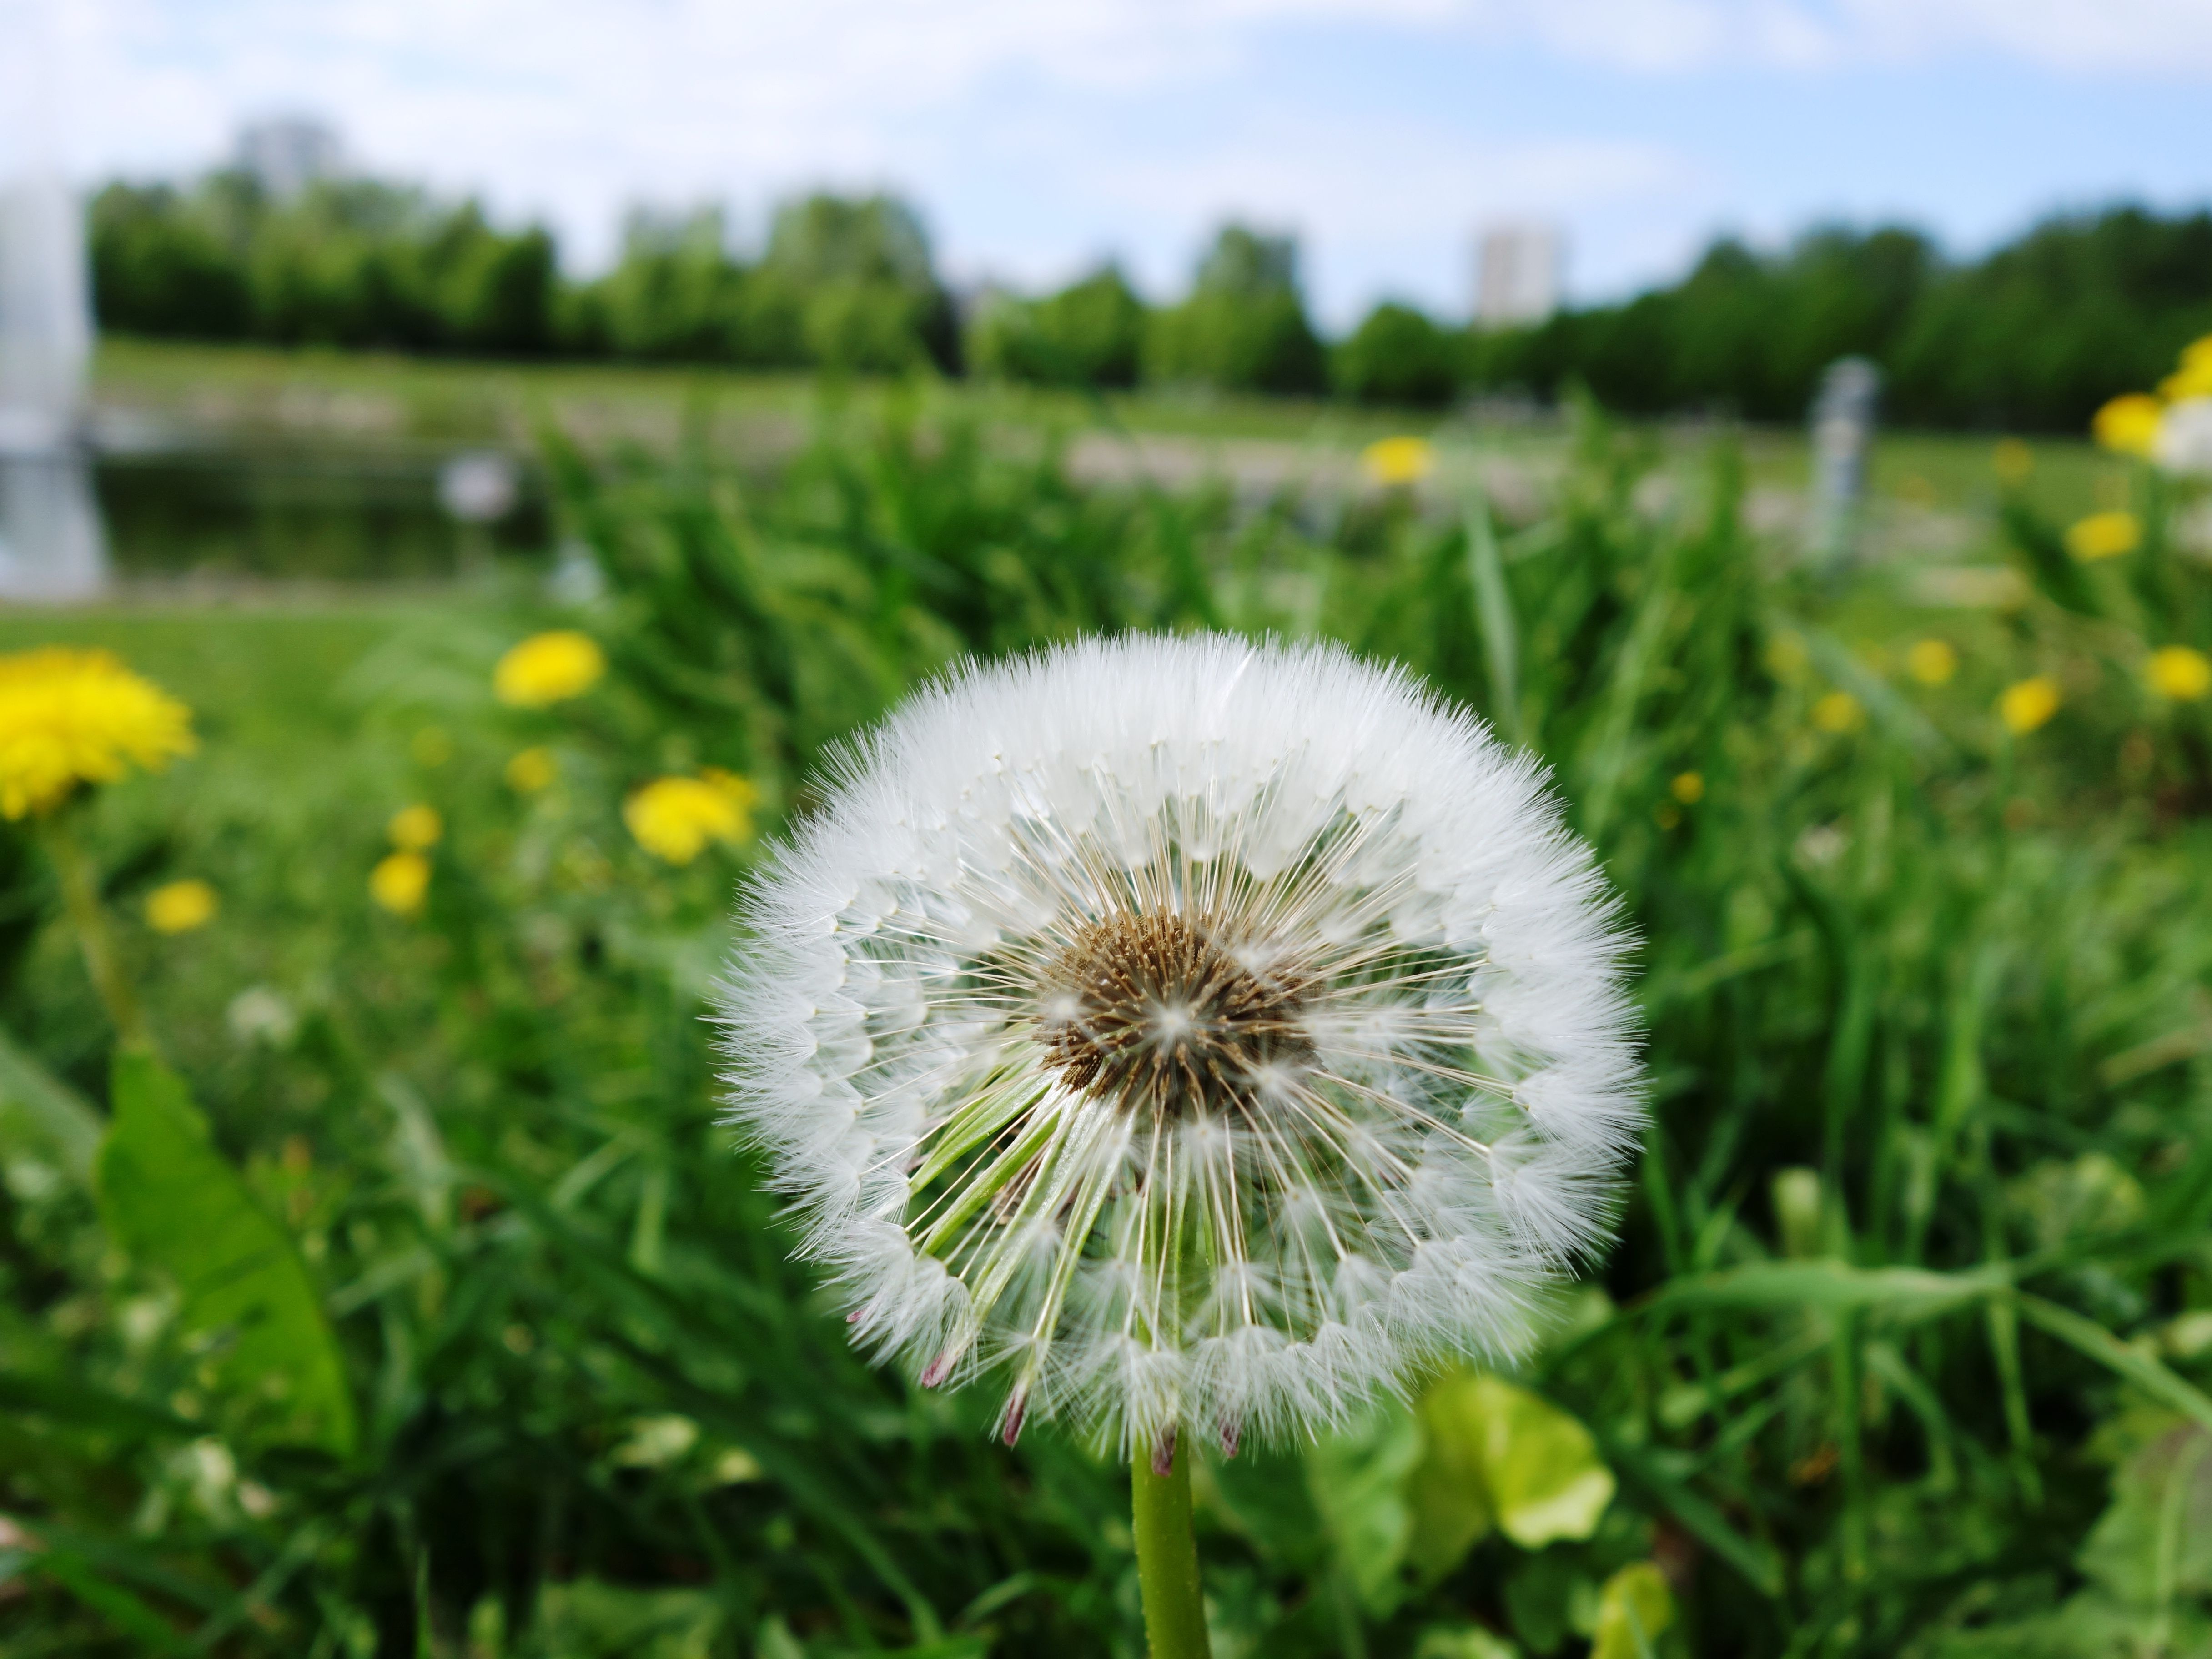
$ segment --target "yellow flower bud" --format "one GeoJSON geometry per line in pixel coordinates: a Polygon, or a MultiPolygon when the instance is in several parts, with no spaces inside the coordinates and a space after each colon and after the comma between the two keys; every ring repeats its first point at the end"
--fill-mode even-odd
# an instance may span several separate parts
{"type": "Polygon", "coordinates": [[[1841,734],[1857,729],[1864,721],[1863,711],[1858,701],[1848,692],[1838,690],[1826,694],[1814,704],[1811,712],[1812,721],[1818,729],[1830,733],[1841,734]]]}
{"type": "Polygon", "coordinates": [[[194,878],[171,882],[153,890],[147,896],[144,908],[148,922],[155,931],[167,934],[176,934],[195,930],[212,920],[219,908],[219,897],[210,884],[194,878]]]}
{"type": "Polygon", "coordinates": [[[2013,684],[2002,693],[1996,704],[2001,720],[2008,730],[2017,736],[2030,733],[2049,722],[2062,704],[2062,694],[2057,679],[2046,675],[2038,675],[2013,684]]]}
{"type": "Polygon", "coordinates": [[[2212,658],[2192,647],[2177,645],[2162,647],[2152,653],[2146,666],[2146,677],[2152,690],[2160,696],[2174,701],[2197,701],[2212,692],[2212,658]]]}
{"type": "Polygon", "coordinates": [[[495,672],[494,690],[501,702],[518,708],[540,708],[582,694],[605,673],[605,657],[597,642],[580,631],[564,629],[540,633],[515,645],[501,658],[495,672]]]}
{"type": "Polygon", "coordinates": [[[2142,526],[2135,514],[2124,511],[2109,511],[2094,514],[2075,523],[2065,534],[2068,550],[2077,561],[2094,562],[2117,556],[2136,550],[2142,540],[2142,526]]]}
{"type": "Polygon", "coordinates": [[[436,845],[442,836],[443,827],[441,817],[434,808],[418,802],[404,808],[393,815],[387,825],[387,833],[393,845],[401,850],[420,852],[436,845]]]}
{"type": "Polygon", "coordinates": [[[1907,649],[1905,659],[1907,671],[1914,679],[1925,685],[1935,686],[1948,683],[1956,672],[1958,659],[1954,647],[1946,641],[1930,638],[1917,641],[1907,649]]]}
{"type": "Polygon", "coordinates": [[[373,868],[368,882],[374,902],[394,915],[410,917],[420,913],[424,905],[431,874],[430,861],[419,851],[400,850],[387,855],[373,868]]]}
{"type": "Polygon", "coordinates": [[[540,793],[552,784],[558,775],[557,764],[550,750],[543,746],[535,746],[519,751],[507,762],[504,774],[507,784],[519,793],[526,794],[540,793]]]}

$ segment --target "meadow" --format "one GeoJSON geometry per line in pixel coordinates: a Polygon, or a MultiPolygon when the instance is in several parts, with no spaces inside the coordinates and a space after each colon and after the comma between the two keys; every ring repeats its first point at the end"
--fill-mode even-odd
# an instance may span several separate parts
{"type": "MultiPolygon", "coordinates": [[[[1349,451],[1397,428],[1382,415],[1066,396],[746,384],[665,426],[668,370],[520,370],[509,379],[369,362],[337,388],[457,440],[538,435],[558,522],[596,552],[606,596],[563,609],[520,566],[467,586],[0,616],[0,647],[106,646],[195,707],[198,753],[69,806],[164,1066],[121,1065],[40,838],[16,823],[1,837],[0,1640],[11,1654],[441,1655],[559,1659],[1142,1652],[1124,1470],[1050,1431],[993,1441],[988,1407],[867,1368],[718,1113],[704,990],[736,939],[729,899],[763,843],[806,808],[823,752],[951,661],[1102,629],[1199,628],[1333,640],[1413,669],[1545,757],[1637,927],[1653,1118],[1610,1250],[1510,1375],[1443,1374],[1308,1449],[1208,1457],[1197,1474],[1208,1616],[1219,1656],[2063,1655],[2212,1652],[2212,726],[2167,652],[2212,647],[2212,570],[2169,531],[2197,508],[2140,465],[2066,444],[2011,452],[2000,477],[1985,439],[1906,440],[1878,463],[1880,493],[1962,525],[1948,585],[1904,555],[1821,572],[1746,507],[1802,453],[1759,434],[1621,428],[1586,409],[1565,429],[1498,435],[1439,422],[1435,473],[1419,488],[1272,489],[1074,475],[1067,454],[1085,425],[1349,451]],[[657,777],[746,782],[749,820],[690,848],[641,841],[636,791],[657,777]],[[496,696],[504,653],[549,629],[588,633],[606,672],[558,702],[496,696]],[[2066,550],[2067,522],[2126,502],[2146,529],[2138,546],[2087,563],[2066,550]],[[149,901],[179,880],[207,883],[215,914],[165,932],[149,901]],[[199,1272],[214,1236],[261,1239],[249,1284],[199,1272]],[[750,407],[793,434],[769,466],[731,434],[750,407]],[[1497,455],[1531,459],[1525,492],[1481,492],[1497,455]],[[377,873],[413,858],[419,890],[377,873]]],[[[276,356],[212,386],[188,353],[119,349],[102,380],[173,409],[295,374],[276,356]]]]}

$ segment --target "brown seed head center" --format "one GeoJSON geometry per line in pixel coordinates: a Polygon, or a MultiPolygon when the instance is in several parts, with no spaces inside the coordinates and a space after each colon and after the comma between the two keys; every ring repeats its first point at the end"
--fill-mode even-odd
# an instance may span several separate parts
{"type": "Polygon", "coordinates": [[[1298,1016],[1308,987],[1302,974],[1250,965],[1251,959],[1200,921],[1176,914],[1118,913],[1082,925],[1048,966],[1036,1019],[1048,1060],[1066,1085],[1162,1115],[1249,1105],[1269,1076],[1301,1066],[1311,1053],[1298,1016]]]}

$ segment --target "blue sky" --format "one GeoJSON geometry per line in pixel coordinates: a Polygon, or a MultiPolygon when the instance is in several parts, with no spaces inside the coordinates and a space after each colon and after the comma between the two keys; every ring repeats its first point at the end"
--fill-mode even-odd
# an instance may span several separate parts
{"type": "Polygon", "coordinates": [[[1210,226],[1229,212],[1299,234],[1316,308],[1338,327],[1385,294],[1463,312],[1474,228],[1493,216],[1547,216],[1566,231],[1571,291],[1603,298],[1675,275],[1717,230],[1772,242],[1819,218],[1908,220],[1970,253],[2051,209],[2133,198],[2170,207],[2212,202],[2212,0],[0,0],[0,12],[44,8],[59,34],[66,155],[84,176],[182,174],[223,155],[240,118],[284,110],[318,112],[339,127],[360,167],[482,193],[502,217],[551,221],[573,265],[604,261],[626,203],[724,203],[742,236],[780,196],[815,183],[898,188],[923,207],[948,271],[1039,287],[1112,252],[1152,292],[1177,289],[1210,226]]]}

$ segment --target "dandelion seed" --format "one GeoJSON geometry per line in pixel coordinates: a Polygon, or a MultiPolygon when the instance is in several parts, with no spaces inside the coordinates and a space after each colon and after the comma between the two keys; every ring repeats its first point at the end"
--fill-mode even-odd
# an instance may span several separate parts
{"type": "Polygon", "coordinates": [[[857,1339],[904,1362],[927,1387],[990,1376],[1003,1390],[1000,1433],[1055,1417],[1121,1443],[1164,1477],[1180,1436],[1224,1445],[1310,1432],[1443,1356],[1510,1354],[1525,1341],[1531,1299],[1607,1235],[1615,1174],[1638,1135],[1640,1076],[1621,980],[1626,941],[1588,850],[1565,830],[1537,765],[1410,681],[1329,648],[1261,647],[1216,637],[1091,642],[955,676],[918,696],[836,762],[825,805],[747,891],[743,911],[753,935],[722,994],[732,1115],[762,1142],[804,1225],[804,1249],[836,1273],[857,1339]]]}
{"type": "Polygon", "coordinates": [[[501,702],[526,709],[542,708],[581,695],[603,677],[607,664],[601,648],[590,636],[574,629],[545,631],[523,641],[505,653],[495,670],[494,690],[501,702]]]}
{"type": "Polygon", "coordinates": [[[146,897],[145,912],[149,926],[167,935],[193,931],[213,920],[220,905],[216,890],[204,880],[188,878],[168,883],[153,890],[146,897]]]}
{"type": "Polygon", "coordinates": [[[2212,395],[2198,395],[2173,404],[2162,419],[2153,454],[2160,466],[2175,473],[2201,476],[2212,475],[2212,395]]]}
{"type": "Polygon", "coordinates": [[[195,748],[188,708],[105,651],[46,647],[0,657],[0,815],[10,819],[50,813],[82,787],[117,781],[135,767],[159,771],[173,757],[191,753],[195,748]]]}

